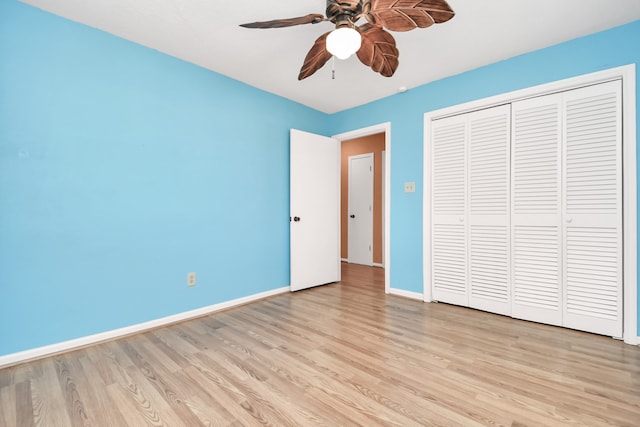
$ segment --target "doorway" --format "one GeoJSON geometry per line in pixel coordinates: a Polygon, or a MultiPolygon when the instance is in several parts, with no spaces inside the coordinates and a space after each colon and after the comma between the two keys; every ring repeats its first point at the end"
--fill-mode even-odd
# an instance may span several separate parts
{"type": "MultiPolygon", "coordinates": [[[[361,153],[348,152],[348,141],[374,137],[380,141],[380,150],[376,151],[364,144],[363,153],[374,152],[374,172],[376,168],[380,175],[379,181],[380,195],[378,202],[374,202],[373,208],[376,219],[374,219],[374,230],[378,230],[377,247],[374,237],[373,252],[373,266],[384,267],[385,293],[389,293],[390,287],[390,224],[390,169],[391,155],[390,122],[364,128],[332,136],[340,142],[342,154],[342,158],[361,153]]],[[[347,239],[348,227],[345,223],[350,218],[346,210],[348,193],[343,187],[341,193],[342,205],[346,207],[340,213],[341,225],[341,244],[342,260],[348,259],[348,252],[347,239]]],[[[347,164],[342,163],[342,174],[348,173],[347,164]]]]}

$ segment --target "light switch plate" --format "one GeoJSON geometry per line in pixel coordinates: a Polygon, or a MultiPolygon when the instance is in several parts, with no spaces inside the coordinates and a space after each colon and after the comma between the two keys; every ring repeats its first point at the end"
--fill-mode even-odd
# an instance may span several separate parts
{"type": "Polygon", "coordinates": [[[414,193],[415,191],[415,182],[405,182],[404,185],[404,192],[407,193],[414,193]]]}

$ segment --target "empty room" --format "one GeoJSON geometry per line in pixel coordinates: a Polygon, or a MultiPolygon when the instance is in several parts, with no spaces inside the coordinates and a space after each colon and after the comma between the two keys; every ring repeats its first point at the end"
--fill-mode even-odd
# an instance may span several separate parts
{"type": "Polygon", "coordinates": [[[0,426],[482,426],[640,426],[640,295],[638,291],[638,217],[637,126],[639,114],[640,8],[639,0],[487,0],[294,0],[230,2],[191,0],[1,0],[0,5],[0,426]]]}

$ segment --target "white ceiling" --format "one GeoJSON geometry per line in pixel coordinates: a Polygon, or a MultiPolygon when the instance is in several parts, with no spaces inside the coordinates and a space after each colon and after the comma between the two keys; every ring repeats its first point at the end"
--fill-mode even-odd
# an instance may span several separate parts
{"type": "Polygon", "coordinates": [[[277,29],[247,29],[237,26],[242,23],[300,16],[310,13],[324,13],[326,2],[321,0],[23,0],[23,2],[171,55],[327,113],[332,113],[370,102],[396,93],[401,86],[411,88],[520,54],[640,19],[640,0],[447,0],[457,14],[451,21],[428,28],[393,34],[400,52],[400,66],[392,78],[382,77],[360,63],[355,55],[345,61],[335,60],[336,78],[331,80],[331,61],[312,76],[300,82],[297,78],[303,59],[317,37],[333,28],[330,22],[277,29]]]}

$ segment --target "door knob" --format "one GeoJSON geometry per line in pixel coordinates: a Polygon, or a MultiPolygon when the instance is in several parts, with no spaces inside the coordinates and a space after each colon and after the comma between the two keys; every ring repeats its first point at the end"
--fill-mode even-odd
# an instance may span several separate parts
{"type": "Polygon", "coordinates": [[[350,217],[351,218],[355,218],[355,214],[351,214],[350,217]]]}
{"type": "Polygon", "coordinates": [[[300,221],[300,217],[296,216],[293,218],[294,222],[298,222],[300,221]]]}

